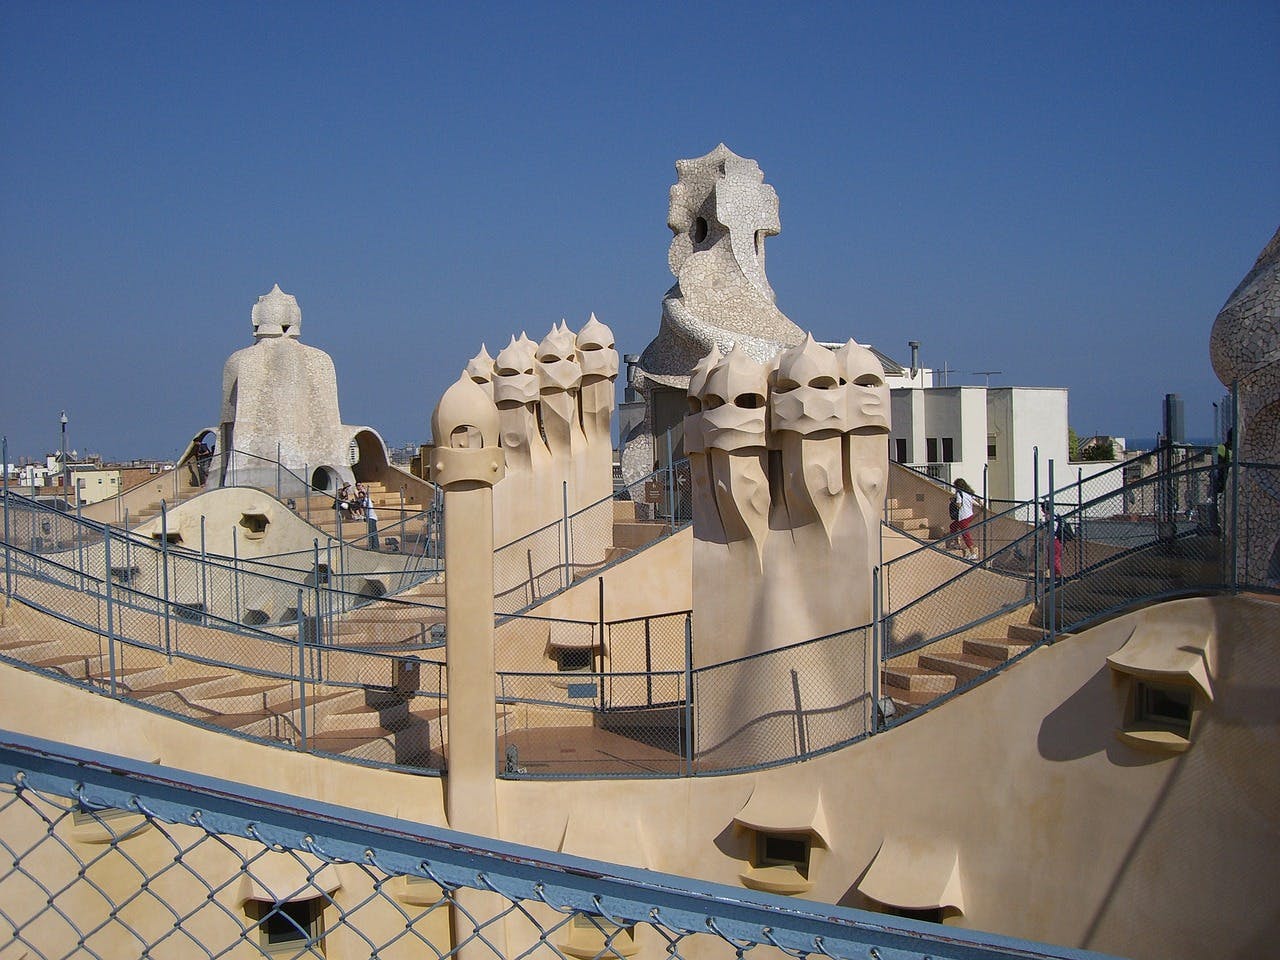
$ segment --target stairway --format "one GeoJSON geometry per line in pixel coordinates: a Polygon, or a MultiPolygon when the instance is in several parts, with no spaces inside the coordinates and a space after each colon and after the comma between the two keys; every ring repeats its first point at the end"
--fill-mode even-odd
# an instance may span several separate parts
{"type": "MultiPolygon", "coordinates": [[[[423,514],[428,505],[408,498],[401,501],[400,491],[390,491],[380,482],[367,483],[376,518],[376,523],[381,541],[393,538],[397,552],[406,552],[406,545],[422,544],[426,538],[426,522],[423,514]],[[408,519],[401,525],[402,515],[408,519]]],[[[296,502],[295,512],[328,536],[338,540],[338,515],[332,496],[314,495],[296,502]]],[[[367,521],[363,518],[346,518],[342,523],[341,539],[358,547],[364,546],[367,539],[367,521]]]]}
{"type": "Polygon", "coordinates": [[[1016,614],[995,619],[911,653],[894,658],[885,665],[881,675],[881,696],[891,698],[898,717],[911,712],[1000,666],[1043,639],[1045,630],[1028,622],[1031,611],[1024,607],[1016,614]]]}
{"type": "Polygon", "coordinates": [[[890,497],[886,499],[886,516],[889,524],[899,530],[919,539],[926,540],[931,538],[930,523],[927,517],[919,516],[916,512],[914,507],[904,504],[899,498],[890,497]]]}

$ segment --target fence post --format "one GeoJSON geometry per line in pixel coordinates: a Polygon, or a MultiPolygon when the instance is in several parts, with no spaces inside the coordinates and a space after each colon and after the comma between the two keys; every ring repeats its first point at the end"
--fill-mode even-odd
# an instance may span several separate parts
{"type": "Polygon", "coordinates": [[[405,534],[406,526],[405,487],[402,483],[399,490],[400,496],[400,549],[402,553],[406,551],[406,538],[405,534]]]}
{"type": "Polygon", "coordinates": [[[3,472],[3,519],[5,554],[5,606],[9,607],[12,589],[9,502],[9,481],[7,457],[7,436],[0,438],[0,468],[3,472]]]}
{"type": "MultiPolygon", "coordinates": [[[[1085,566],[1083,546],[1085,534],[1084,527],[1083,500],[1083,468],[1077,468],[1077,503],[1075,540],[1077,544],[1077,576],[1083,571],[1085,566]]],[[[1123,473],[1121,479],[1123,488],[1123,473]]]]}
{"type": "Polygon", "coordinates": [[[299,587],[297,593],[297,633],[298,665],[300,734],[302,751],[307,752],[307,733],[305,687],[305,647],[303,627],[305,618],[303,603],[303,589],[299,587]]]}
{"type": "Polygon", "coordinates": [[[567,481],[562,481],[562,500],[563,534],[564,568],[563,586],[567,588],[571,582],[571,574],[570,541],[568,503],[567,481]]]}
{"type": "Polygon", "coordinates": [[[1058,544],[1056,540],[1055,521],[1054,477],[1055,463],[1051,457],[1048,462],[1048,508],[1045,519],[1046,548],[1047,552],[1046,562],[1049,580],[1047,593],[1049,640],[1051,644],[1056,641],[1056,595],[1058,544]]]}
{"type": "Polygon", "coordinates": [[[685,712],[684,735],[688,774],[693,777],[694,771],[693,695],[692,638],[691,620],[692,613],[685,613],[685,712]]]}
{"type": "Polygon", "coordinates": [[[281,444],[278,440],[277,445],[276,476],[276,496],[277,500],[282,499],[281,480],[281,444]]]}
{"type": "Polygon", "coordinates": [[[76,521],[77,563],[81,591],[84,592],[84,579],[85,575],[83,549],[83,532],[82,503],[78,484],[76,490],[76,521]]]}
{"type": "Polygon", "coordinates": [[[113,598],[110,541],[110,526],[104,524],[103,536],[104,556],[104,583],[106,614],[106,629],[108,650],[109,672],[109,685],[110,695],[114,698],[117,693],[113,598]]]}
{"type": "Polygon", "coordinates": [[[240,573],[238,559],[238,534],[237,527],[233,525],[232,529],[233,551],[233,592],[235,615],[236,622],[242,622],[240,606],[240,573]]]}
{"type": "Polygon", "coordinates": [[[871,683],[872,698],[870,731],[873,735],[879,730],[882,720],[880,700],[881,696],[881,678],[884,644],[884,628],[881,595],[881,566],[874,566],[872,572],[872,626],[870,639],[871,683]]]}
{"type": "Polygon", "coordinates": [[[1042,591],[1041,578],[1041,566],[1042,558],[1040,544],[1040,508],[1038,446],[1033,446],[1033,494],[1030,523],[1033,529],[1033,599],[1036,604],[1040,604],[1042,591]]]}
{"type": "Polygon", "coordinates": [[[209,609],[208,603],[207,578],[206,522],[206,517],[202,514],[200,518],[200,543],[201,561],[200,565],[201,587],[201,601],[203,613],[207,617],[209,609]]]}
{"type": "Polygon", "coordinates": [[[676,506],[675,495],[674,466],[672,456],[671,428],[668,428],[666,435],[667,473],[668,501],[670,532],[674,533],[676,525],[676,506]]]}
{"type": "Polygon", "coordinates": [[[171,663],[172,661],[169,584],[168,539],[167,516],[167,504],[162,499],[161,504],[161,550],[163,570],[163,590],[162,599],[164,606],[164,642],[166,655],[171,663]]]}
{"type": "Polygon", "coordinates": [[[986,513],[985,521],[982,525],[982,556],[985,561],[989,553],[988,533],[989,529],[989,521],[992,515],[989,498],[989,485],[988,481],[989,465],[984,464],[982,475],[982,500],[986,513]]]}
{"type": "Polygon", "coordinates": [[[1231,436],[1232,440],[1229,465],[1231,477],[1231,527],[1230,548],[1231,552],[1230,567],[1230,584],[1233,593],[1238,593],[1240,589],[1238,564],[1239,552],[1239,474],[1240,470],[1239,459],[1239,406],[1238,379],[1232,383],[1231,399],[1232,421],[1231,436]]]}

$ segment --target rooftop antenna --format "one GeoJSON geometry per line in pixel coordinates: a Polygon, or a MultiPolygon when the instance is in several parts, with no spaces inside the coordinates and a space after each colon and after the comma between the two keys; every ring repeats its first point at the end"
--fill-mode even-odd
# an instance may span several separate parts
{"type": "Polygon", "coordinates": [[[985,371],[975,371],[971,374],[976,376],[980,375],[986,377],[985,387],[989,389],[990,383],[990,376],[1003,374],[1000,370],[993,371],[987,370],[985,371]]]}
{"type": "Polygon", "coordinates": [[[942,367],[942,377],[943,381],[942,386],[947,387],[949,384],[949,367],[948,362],[944,360],[942,367]]]}

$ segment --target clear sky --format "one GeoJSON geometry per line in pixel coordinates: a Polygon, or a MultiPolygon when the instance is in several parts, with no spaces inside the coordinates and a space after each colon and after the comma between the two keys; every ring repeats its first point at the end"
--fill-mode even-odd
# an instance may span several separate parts
{"type": "Polygon", "coordinates": [[[1211,403],[1222,395],[1206,356],[1211,321],[1280,222],[1280,3],[1242,3],[542,4],[6,3],[0,3],[0,416],[12,460],[57,448],[59,410],[68,410],[71,446],[111,457],[176,455],[197,428],[217,421],[224,358],[251,342],[250,307],[276,282],[299,299],[304,341],[333,355],[344,422],[375,426],[390,444],[427,439],[432,406],[483,340],[493,353],[522,328],[537,340],[563,316],[575,330],[592,310],[616,332],[620,352],[640,352],[655,333],[668,273],[667,192],[676,158],[702,155],[721,141],[759,163],[780,197],[782,233],[769,242],[768,273],[783,312],[822,339],[856,338],[906,360],[908,339],[921,340],[924,363],[957,371],[950,380],[1026,385],[1070,387],[1070,422],[1079,432],[1150,436],[1159,430],[1162,394],[1182,394],[1191,435],[1211,434],[1211,403]]]}

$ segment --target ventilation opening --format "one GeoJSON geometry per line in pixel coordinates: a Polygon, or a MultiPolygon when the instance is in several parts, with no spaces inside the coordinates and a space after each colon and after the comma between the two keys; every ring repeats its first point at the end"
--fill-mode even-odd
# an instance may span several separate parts
{"type": "Polygon", "coordinates": [[[559,672],[588,672],[592,670],[593,664],[593,652],[591,648],[578,648],[557,648],[555,652],[559,672]]]}
{"type": "Polygon", "coordinates": [[[330,569],[327,563],[318,563],[310,573],[304,578],[303,583],[306,586],[313,587],[317,585],[327,585],[330,581],[330,569]]]}
{"type": "Polygon", "coordinates": [[[325,467],[319,467],[312,473],[311,482],[311,487],[316,490],[321,491],[328,491],[333,483],[329,472],[325,467]]]}
{"type": "Polygon", "coordinates": [[[264,625],[270,622],[269,614],[265,611],[260,609],[247,609],[242,616],[242,624],[250,626],[259,626],[264,625]]]}
{"type": "Polygon", "coordinates": [[[247,539],[256,540],[263,538],[270,522],[264,513],[243,513],[239,525],[247,539]]]}
{"type": "Polygon", "coordinates": [[[700,216],[695,219],[693,231],[693,240],[697,245],[705,241],[708,235],[708,225],[707,220],[700,216]]]}
{"type": "Polygon", "coordinates": [[[156,541],[164,540],[167,544],[174,545],[181,545],[183,542],[183,538],[180,532],[170,531],[163,534],[158,531],[152,534],[152,539],[156,541]]]}

